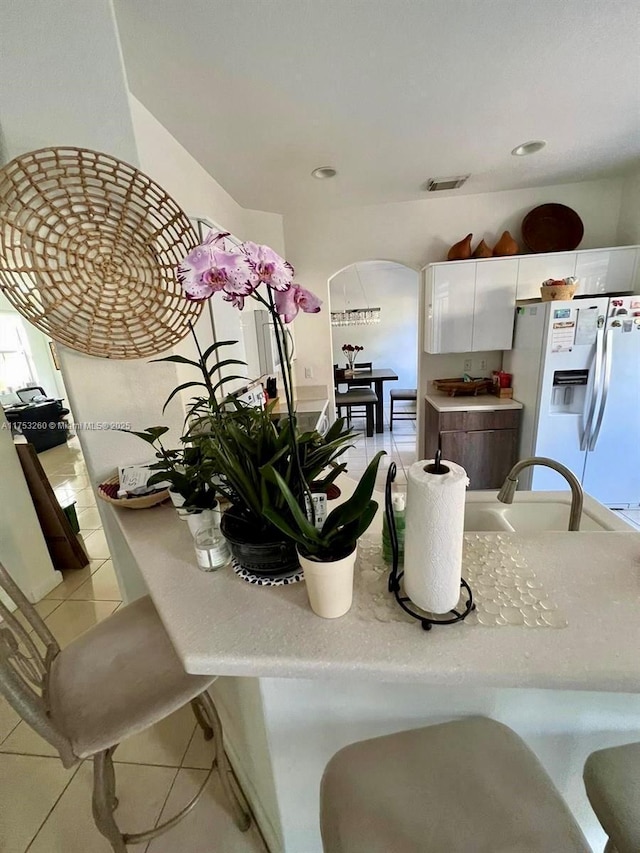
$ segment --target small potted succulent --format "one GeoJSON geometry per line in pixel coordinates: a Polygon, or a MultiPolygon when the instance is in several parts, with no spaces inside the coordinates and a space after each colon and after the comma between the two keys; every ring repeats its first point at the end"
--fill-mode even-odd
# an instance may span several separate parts
{"type": "Polygon", "coordinates": [[[335,508],[327,517],[320,529],[308,519],[307,515],[300,507],[284,478],[273,468],[266,469],[265,476],[277,485],[285,499],[293,523],[283,514],[271,507],[265,507],[264,513],[271,523],[296,542],[311,607],[316,614],[325,618],[335,618],[343,615],[351,608],[353,592],[353,577],[357,548],[357,539],[370,527],[378,508],[378,503],[372,499],[379,462],[385,451],[380,451],[369,464],[352,496],[335,508]]]}

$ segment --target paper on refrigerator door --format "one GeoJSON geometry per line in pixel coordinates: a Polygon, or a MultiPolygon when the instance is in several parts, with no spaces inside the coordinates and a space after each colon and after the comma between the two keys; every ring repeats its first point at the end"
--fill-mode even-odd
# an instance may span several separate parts
{"type": "Polygon", "coordinates": [[[596,342],[599,314],[597,310],[589,309],[582,309],[578,311],[578,317],[575,338],[575,346],[588,345],[592,345],[596,342]]]}
{"type": "Polygon", "coordinates": [[[575,329],[576,323],[572,320],[558,320],[553,323],[552,332],[552,352],[571,352],[574,344],[575,329]]]}

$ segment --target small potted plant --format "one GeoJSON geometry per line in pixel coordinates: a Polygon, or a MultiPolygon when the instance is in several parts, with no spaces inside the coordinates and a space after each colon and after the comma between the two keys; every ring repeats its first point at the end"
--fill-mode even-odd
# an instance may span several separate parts
{"type": "Polygon", "coordinates": [[[378,503],[372,499],[379,462],[385,451],[380,451],[369,464],[352,496],[334,509],[327,517],[320,529],[310,521],[299,505],[283,477],[272,467],[265,471],[265,476],[277,485],[285,499],[292,522],[273,507],[265,506],[264,513],[274,526],[296,541],[301,565],[303,570],[311,608],[318,615],[325,618],[335,618],[343,615],[351,608],[353,593],[353,575],[357,549],[357,539],[370,527],[378,508],[378,503]]]}
{"type": "Polygon", "coordinates": [[[217,507],[216,490],[212,480],[215,474],[212,464],[203,459],[200,449],[195,446],[189,446],[179,449],[165,449],[160,438],[168,432],[168,426],[153,426],[143,431],[123,430],[145,441],[153,447],[158,461],[148,466],[156,472],[147,480],[149,487],[164,482],[169,482],[169,495],[181,518],[186,520],[191,532],[194,537],[199,530],[212,524],[217,507]]]}

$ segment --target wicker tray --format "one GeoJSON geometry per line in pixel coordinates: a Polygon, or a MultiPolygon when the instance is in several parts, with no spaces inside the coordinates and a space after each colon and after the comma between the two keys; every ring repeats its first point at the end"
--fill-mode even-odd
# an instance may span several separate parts
{"type": "Polygon", "coordinates": [[[116,485],[120,482],[118,476],[115,475],[98,486],[97,493],[102,500],[116,506],[132,509],[144,509],[161,503],[169,498],[169,493],[168,489],[164,489],[145,496],[120,499],[111,498],[102,488],[103,485],[116,485]]]}
{"type": "Polygon", "coordinates": [[[0,288],[14,308],[33,325],[59,343],[91,356],[116,359],[140,359],[163,353],[187,335],[202,311],[203,303],[185,299],[175,268],[197,243],[197,234],[185,213],[160,185],[134,167],[101,152],[71,147],[55,147],[22,154],[0,169],[0,288]]]}
{"type": "Polygon", "coordinates": [[[433,384],[436,389],[451,396],[464,395],[475,395],[488,393],[492,386],[491,380],[485,379],[471,380],[466,382],[461,378],[450,378],[444,379],[433,380],[433,384]]]}

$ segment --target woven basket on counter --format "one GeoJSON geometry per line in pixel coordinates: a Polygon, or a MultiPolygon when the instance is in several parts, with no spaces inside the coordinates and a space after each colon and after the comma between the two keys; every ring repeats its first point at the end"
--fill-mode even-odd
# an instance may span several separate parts
{"type": "Polygon", "coordinates": [[[555,285],[541,286],[540,289],[542,301],[560,301],[572,299],[577,289],[577,285],[555,285]]]}
{"type": "Polygon", "coordinates": [[[169,493],[168,489],[162,489],[151,494],[138,497],[123,498],[119,499],[110,497],[102,486],[111,485],[119,485],[119,479],[117,475],[112,476],[99,485],[97,491],[98,496],[104,501],[112,504],[116,506],[132,509],[144,509],[161,503],[169,498],[169,493]]]}
{"type": "Polygon", "coordinates": [[[467,381],[461,378],[450,378],[433,380],[433,386],[439,391],[453,397],[460,395],[475,395],[488,393],[492,386],[491,380],[483,379],[479,379],[467,381]]]}

